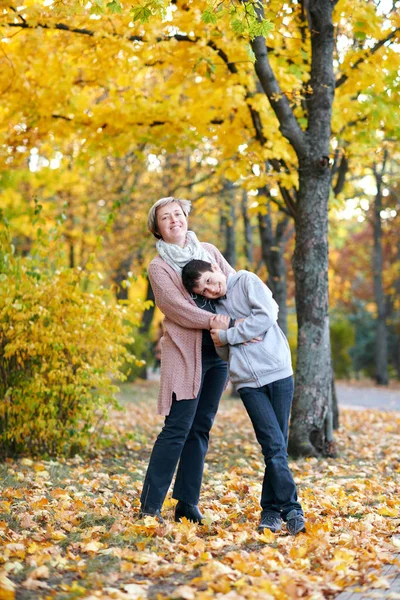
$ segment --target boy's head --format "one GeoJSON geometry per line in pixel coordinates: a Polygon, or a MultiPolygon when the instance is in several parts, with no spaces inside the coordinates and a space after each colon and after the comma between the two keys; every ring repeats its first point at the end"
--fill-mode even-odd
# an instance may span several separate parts
{"type": "Polygon", "coordinates": [[[227,282],[226,277],[218,266],[202,260],[192,260],[186,264],[182,271],[182,277],[183,283],[188,292],[198,294],[210,299],[216,299],[225,296],[226,292],[227,282]]]}

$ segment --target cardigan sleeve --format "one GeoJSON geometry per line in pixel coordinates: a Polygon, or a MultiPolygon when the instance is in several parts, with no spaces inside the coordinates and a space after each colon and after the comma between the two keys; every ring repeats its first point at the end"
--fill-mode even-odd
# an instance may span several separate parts
{"type": "Polygon", "coordinates": [[[210,329],[210,313],[199,308],[194,304],[191,303],[189,299],[176,284],[166,270],[162,266],[155,264],[150,264],[148,271],[149,278],[153,289],[156,303],[158,307],[167,318],[179,325],[185,328],[192,329],[210,329]]]}

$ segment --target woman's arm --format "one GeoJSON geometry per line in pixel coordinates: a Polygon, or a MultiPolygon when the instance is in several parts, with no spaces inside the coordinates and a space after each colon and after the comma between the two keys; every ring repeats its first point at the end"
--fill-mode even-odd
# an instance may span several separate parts
{"type": "Polygon", "coordinates": [[[210,329],[210,320],[211,314],[203,310],[192,304],[187,296],[173,280],[167,271],[160,265],[152,263],[149,267],[148,274],[154,292],[156,304],[165,316],[172,321],[181,326],[190,329],[210,329]]]}

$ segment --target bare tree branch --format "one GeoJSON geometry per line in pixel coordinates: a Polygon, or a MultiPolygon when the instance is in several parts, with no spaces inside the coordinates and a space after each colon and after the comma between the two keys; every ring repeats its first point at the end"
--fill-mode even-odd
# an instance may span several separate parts
{"type": "MultiPolygon", "coordinates": [[[[372,48],[368,50],[364,56],[359,58],[351,67],[352,70],[356,69],[356,68],[371,56],[372,56],[385,44],[389,41],[393,39],[400,30],[400,27],[397,27],[385,38],[376,43],[372,48]]],[[[349,75],[344,74],[336,81],[335,88],[337,88],[347,81],[349,75]]]]}

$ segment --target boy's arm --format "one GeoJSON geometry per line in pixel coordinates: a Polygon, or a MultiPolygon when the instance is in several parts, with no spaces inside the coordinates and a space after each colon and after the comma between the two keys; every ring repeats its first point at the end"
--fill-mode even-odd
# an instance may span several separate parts
{"type": "Polygon", "coordinates": [[[265,334],[271,326],[277,322],[279,308],[272,296],[271,292],[267,287],[257,276],[253,275],[246,280],[246,285],[244,297],[248,304],[250,314],[245,320],[239,323],[234,327],[225,331],[219,330],[219,339],[223,345],[229,344],[234,345],[247,342],[265,334]]]}

